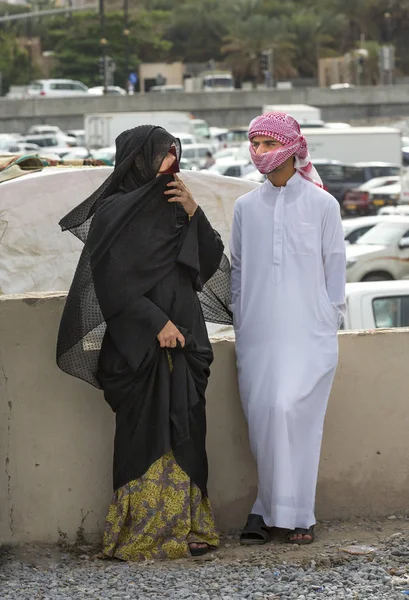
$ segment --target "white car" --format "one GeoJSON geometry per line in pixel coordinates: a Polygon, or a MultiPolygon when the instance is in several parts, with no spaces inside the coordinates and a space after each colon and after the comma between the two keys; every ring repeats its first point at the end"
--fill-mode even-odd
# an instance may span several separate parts
{"type": "Polygon", "coordinates": [[[382,208],[378,211],[378,215],[381,216],[394,216],[398,215],[403,216],[409,216],[409,205],[402,205],[398,204],[397,206],[387,206],[382,208]]]}
{"type": "Polygon", "coordinates": [[[75,138],[77,142],[77,146],[81,147],[85,146],[85,131],[84,129],[81,129],[77,130],[68,130],[65,134],[71,138],[75,138]]]}
{"type": "Polygon", "coordinates": [[[247,160],[235,160],[225,159],[221,160],[214,165],[208,169],[209,173],[216,173],[220,175],[232,177],[244,178],[248,174],[254,172],[254,165],[247,160]]]}
{"type": "Polygon", "coordinates": [[[259,183],[263,183],[266,180],[267,176],[261,173],[256,169],[254,169],[254,170],[244,176],[243,179],[259,183]]]}
{"type": "Polygon", "coordinates": [[[19,138],[16,142],[21,143],[26,143],[35,144],[40,147],[43,153],[52,153],[61,156],[70,152],[72,147],[75,147],[76,143],[74,139],[64,135],[61,136],[57,134],[51,134],[49,135],[30,135],[19,138]]]}
{"type": "Polygon", "coordinates": [[[345,219],[342,222],[343,229],[344,233],[344,237],[347,244],[354,244],[366,233],[376,225],[382,222],[385,222],[385,216],[379,215],[374,215],[372,216],[360,217],[345,219]]]}
{"type": "Polygon", "coordinates": [[[401,185],[400,180],[393,184],[382,187],[376,188],[370,192],[369,204],[370,208],[375,212],[382,207],[390,205],[391,206],[395,206],[399,201],[401,193],[401,185]]]}
{"type": "Polygon", "coordinates": [[[336,83],[338,84],[334,84],[330,85],[329,89],[334,90],[353,89],[355,89],[356,86],[354,84],[346,83],[336,83]]]}
{"type": "MultiPolygon", "coordinates": [[[[122,88],[118,86],[107,86],[107,87],[106,91],[107,95],[127,95],[127,91],[122,88]]],[[[92,95],[100,96],[104,95],[104,86],[96,86],[88,89],[88,93],[92,95]]]]}
{"type": "Polygon", "coordinates": [[[115,164],[116,152],[116,148],[117,147],[113,146],[111,147],[107,147],[91,151],[93,159],[105,160],[109,161],[113,164],[115,164]]]}
{"type": "Polygon", "coordinates": [[[400,217],[385,217],[385,221],[375,226],[366,233],[355,243],[346,247],[347,269],[347,282],[373,281],[401,279],[409,279],[409,217],[400,217]]]}
{"type": "Polygon", "coordinates": [[[8,147],[7,151],[11,153],[33,153],[38,154],[41,150],[40,146],[33,144],[22,142],[15,142],[11,144],[8,147]]]}
{"type": "Polygon", "coordinates": [[[224,159],[229,158],[227,159],[232,159],[236,158],[239,151],[239,147],[229,147],[218,150],[214,153],[213,157],[216,161],[217,162],[224,159]]]}
{"type": "Polygon", "coordinates": [[[56,136],[59,141],[59,145],[66,143],[72,146],[77,145],[77,141],[76,137],[62,131],[58,126],[46,125],[36,125],[29,128],[27,135],[32,136],[32,135],[49,137],[50,136],[56,136]]]}
{"type": "Polygon", "coordinates": [[[199,168],[203,168],[207,157],[207,153],[212,154],[212,149],[211,145],[207,144],[191,144],[183,149],[183,158],[188,160],[199,168]]]}
{"type": "Polygon", "coordinates": [[[20,136],[12,134],[0,134],[0,154],[4,153],[2,152],[6,152],[9,150],[7,150],[10,144],[16,143],[18,139],[20,136]]]}
{"type": "Polygon", "coordinates": [[[343,329],[348,330],[364,330],[380,328],[409,327],[409,281],[401,280],[397,281],[382,281],[362,283],[347,283],[346,288],[346,314],[343,329]]]}
{"type": "Polygon", "coordinates": [[[87,148],[83,147],[75,147],[71,149],[70,149],[68,153],[64,154],[63,159],[65,160],[63,161],[74,160],[82,160],[88,158],[93,158],[93,156],[87,148]]]}
{"type": "Polygon", "coordinates": [[[58,126],[48,125],[44,124],[46,125],[37,125],[31,126],[28,130],[28,135],[56,135],[56,134],[60,135],[64,135],[64,132],[58,126]]]}
{"type": "Polygon", "coordinates": [[[79,81],[67,79],[40,79],[30,83],[27,89],[27,96],[32,97],[45,98],[78,96],[81,95],[88,94],[88,87],[79,81]]]}
{"type": "Polygon", "coordinates": [[[171,132],[171,135],[180,140],[183,149],[186,146],[190,146],[194,144],[198,144],[196,139],[192,134],[186,133],[177,133],[171,132]]]}

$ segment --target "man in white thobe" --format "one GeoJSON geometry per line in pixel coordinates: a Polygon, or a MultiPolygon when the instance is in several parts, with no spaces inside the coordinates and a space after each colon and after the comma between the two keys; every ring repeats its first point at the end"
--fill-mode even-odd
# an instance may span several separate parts
{"type": "Polygon", "coordinates": [[[337,330],[343,319],[345,284],[345,245],[338,202],[322,188],[322,183],[309,158],[306,141],[297,122],[285,113],[268,113],[252,121],[249,131],[250,149],[254,165],[268,177],[261,186],[238,199],[235,206],[231,243],[232,273],[232,300],[241,401],[248,423],[251,447],[258,468],[258,495],[241,538],[242,544],[260,544],[268,541],[271,527],[288,528],[287,542],[301,544],[311,543],[314,538],[314,505],[324,419],[338,359],[337,330]]]}

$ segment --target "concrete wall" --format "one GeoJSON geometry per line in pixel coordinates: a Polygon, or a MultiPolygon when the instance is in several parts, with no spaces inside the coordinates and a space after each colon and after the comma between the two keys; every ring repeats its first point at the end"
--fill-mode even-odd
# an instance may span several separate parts
{"type": "Polygon", "coordinates": [[[332,121],[341,121],[355,119],[368,119],[401,115],[409,115],[409,85],[364,87],[358,89],[333,91],[328,89],[314,88],[295,88],[291,90],[269,90],[176,94],[136,94],[132,96],[82,97],[59,99],[0,100],[0,132],[25,132],[30,125],[43,123],[59,125],[63,129],[82,128],[84,115],[88,113],[166,110],[189,111],[199,118],[205,118],[213,126],[228,126],[246,125],[261,112],[263,104],[308,104],[322,108],[323,118],[332,121]]]}
{"type": "MultiPolygon", "coordinates": [[[[114,419],[100,392],[60,372],[55,365],[55,339],[64,299],[63,295],[54,294],[46,296],[0,297],[0,488],[0,542],[57,541],[59,530],[73,537],[83,520],[87,536],[100,536],[111,495],[111,472],[114,419]]],[[[409,330],[340,335],[340,364],[327,416],[317,498],[317,518],[339,518],[377,516],[407,510],[409,505],[409,445],[406,440],[409,426],[407,366],[408,362],[409,330]]],[[[257,492],[255,467],[249,450],[246,425],[240,407],[236,379],[234,345],[228,341],[215,343],[215,359],[208,395],[208,446],[210,469],[209,487],[219,526],[223,529],[241,526],[257,492]]]]}

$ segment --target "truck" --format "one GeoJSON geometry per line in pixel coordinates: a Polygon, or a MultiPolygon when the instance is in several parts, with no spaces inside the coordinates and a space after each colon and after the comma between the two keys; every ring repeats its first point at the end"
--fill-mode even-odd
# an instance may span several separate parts
{"type": "Polygon", "coordinates": [[[340,161],[344,163],[369,162],[373,161],[402,164],[401,137],[399,129],[384,127],[352,127],[343,129],[321,128],[301,129],[307,140],[310,155],[312,159],[324,159],[340,161]]]}
{"type": "Polygon", "coordinates": [[[198,142],[210,140],[210,132],[208,124],[205,120],[193,118],[188,112],[177,112],[153,111],[151,112],[132,112],[110,113],[89,114],[85,116],[85,127],[86,147],[94,149],[113,146],[118,135],[124,131],[145,124],[161,126],[171,133],[188,133],[193,135],[198,142]]]}
{"type": "Polygon", "coordinates": [[[302,127],[323,127],[324,123],[322,120],[321,111],[319,108],[308,105],[302,105],[293,104],[289,105],[267,105],[263,106],[263,114],[270,112],[282,112],[290,115],[299,122],[302,127]]]}
{"type": "Polygon", "coordinates": [[[346,312],[343,330],[369,330],[383,328],[409,327],[409,281],[405,280],[398,281],[380,281],[364,283],[346,283],[346,312]]]}

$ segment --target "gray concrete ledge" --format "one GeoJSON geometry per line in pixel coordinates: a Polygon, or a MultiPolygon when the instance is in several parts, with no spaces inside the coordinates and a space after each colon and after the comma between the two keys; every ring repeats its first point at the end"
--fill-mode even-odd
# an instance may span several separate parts
{"type": "MultiPolygon", "coordinates": [[[[111,472],[114,419],[100,392],[60,372],[55,365],[55,341],[65,293],[0,296],[0,499],[0,539],[1,543],[40,542],[55,542],[62,531],[72,539],[82,522],[87,536],[99,538],[103,530],[105,514],[111,497],[111,472]]],[[[393,330],[382,332],[340,334],[340,364],[327,415],[317,497],[317,517],[323,519],[381,516],[407,510],[409,505],[409,447],[407,440],[409,413],[407,408],[409,330],[393,330]]],[[[234,343],[225,340],[214,344],[215,359],[208,391],[208,447],[210,470],[209,488],[219,526],[224,530],[241,526],[256,494],[256,471],[249,449],[246,424],[242,414],[237,388],[234,343]]]]}

